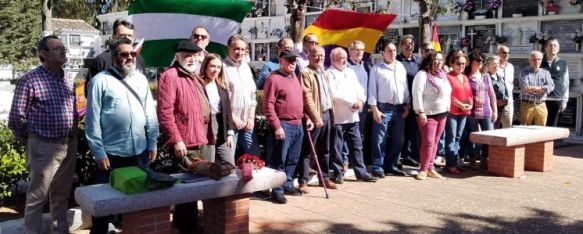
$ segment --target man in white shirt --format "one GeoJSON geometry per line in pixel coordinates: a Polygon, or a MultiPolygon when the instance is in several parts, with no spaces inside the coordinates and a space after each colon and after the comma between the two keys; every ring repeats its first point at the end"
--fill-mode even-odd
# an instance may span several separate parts
{"type": "Polygon", "coordinates": [[[328,70],[332,78],[331,87],[333,96],[334,118],[334,126],[333,139],[331,152],[332,160],[332,168],[335,174],[333,182],[343,184],[342,161],[341,153],[344,142],[346,141],[350,152],[349,159],[353,167],[357,179],[368,182],[376,182],[376,178],[367,173],[363,160],[362,147],[363,147],[359,128],[359,112],[363,107],[365,99],[364,90],[360,85],[356,74],[352,69],[348,69],[346,65],[347,61],[347,56],[346,51],[342,48],[338,47],[331,51],[331,57],[332,65],[328,70]]]}
{"type": "Polygon", "coordinates": [[[302,44],[303,49],[300,54],[299,52],[298,63],[299,69],[300,71],[307,67],[309,63],[309,54],[311,50],[315,45],[319,45],[318,38],[312,33],[308,33],[303,37],[302,44]]]}
{"type": "Polygon", "coordinates": [[[508,127],[512,126],[514,110],[513,104],[513,100],[514,78],[514,67],[508,60],[510,54],[510,50],[506,45],[502,45],[498,47],[498,55],[500,59],[500,64],[498,68],[498,73],[503,75],[504,79],[505,79],[505,83],[509,97],[507,105],[505,106],[505,110],[508,114],[508,116],[499,116],[499,118],[506,118],[506,120],[500,120],[507,123],[510,122],[508,127]]]}
{"type": "Polygon", "coordinates": [[[405,124],[404,118],[408,115],[410,107],[410,97],[407,82],[407,74],[405,68],[396,58],[397,53],[395,44],[391,42],[385,42],[382,53],[383,57],[383,61],[374,66],[371,70],[370,75],[368,101],[373,117],[371,150],[373,155],[373,176],[384,178],[385,173],[402,176],[406,176],[405,172],[397,168],[397,163],[401,153],[401,149],[404,142],[405,124]]]}
{"type": "MultiPolygon", "coordinates": [[[[228,57],[224,60],[225,76],[225,80],[229,94],[231,104],[233,123],[235,131],[233,138],[233,146],[239,145],[245,153],[249,153],[255,155],[259,155],[259,150],[256,138],[253,133],[255,118],[255,109],[257,105],[256,94],[256,87],[251,69],[248,63],[242,62],[246,52],[247,43],[240,34],[235,34],[228,39],[228,57]]],[[[233,150],[233,157],[236,151],[237,150],[233,150]]]]}

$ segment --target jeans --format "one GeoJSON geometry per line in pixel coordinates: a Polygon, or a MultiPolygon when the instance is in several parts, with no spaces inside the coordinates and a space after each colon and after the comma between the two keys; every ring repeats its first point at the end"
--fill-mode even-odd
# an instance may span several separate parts
{"type": "Polygon", "coordinates": [[[445,127],[446,115],[442,114],[443,115],[431,116],[427,116],[427,122],[423,126],[418,119],[419,128],[421,131],[420,159],[420,171],[426,171],[434,168],[434,164],[435,156],[437,153],[438,143],[441,136],[445,127]]]}
{"type": "Polygon", "coordinates": [[[302,163],[299,164],[300,178],[300,183],[307,184],[309,179],[309,170],[312,160],[312,148],[311,144],[314,146],[316,153],[315,157],[317,158],[322,172],[322,176],[326,182],[329,178],[329,172],[330,140],[330,135],[332,130],[332,126],[329,112],[322,115],[323,126],[319,128],[315,128],[310,132],[305,133],[304,142],[302,150],[302,163]],[[310,144],[307,134],[310,134],[311,138],[313,142],[310,144]]]}
{"type": "MultiPolygon", "coordinates": [[[[471,117],[467,119],[468,130],[469,128],[468,136],[468,138],[471,132],[492,130],[493,128],[493,124],[491,120],[491,118],[479,119],[473,118],[471,117]]],[[[487,158],[488,154],[488,149],[487,145],[485,146],[468,141],[469,145],[469,152],[468,152],[470,156],[477,156],[482,155],[482,158],[487,158]],[[480,152],[481,149],[481,154],[480,152]]]]}
{"type": "Polygon", "coordinates": [[[560,109],[562,106],[562,101],[547,100],[545,103],[547,110],[548,115],[547,116],[546,126],[556,127],[558,123],[560,111],[560,109]]]}
{"type": "Polygon", "coordinates": [[[416,114],[411,111],[405,119],[405,140],[402,148],[401,155],[403,159],[411,158],[409,159],[419,160],[419,130],[416,118],[416,114]]]}
{"type": "Polygon", "coordinates": [[[465,115],[455,115],[449,114],[446,121],[445,133],[446,139],[446,148],[445,152],[446,160],[446,167],[452,167],[457,165],[457,158],[460,148],[460,140],[462,136],[465,127],[466,117],[465,115]]]}
{"type": "Polygon", "coordinates": [[[254,130],[249,131],[243,130],[235,130],[235,132],[233,138],[233,149],[231,153],[232,153],[234,161],[236,161],[237,157],[236,156],[236,146],[239,146],[244,153],[248,153],[256,156],[260,156],[260,152],[256,137],[256,136],[253,131],[254,130]]]}
{"type": "Polygon", "coordinates": [[[361,179],[369,176],[366,170],[363,159],[362,149],[363,147],[359,127],[359,122],[355,123],[337,124],[334,127],[334,132],[332,135],[332,158],[334,158],[332,166],[333,171],[337,175],[342,175],[342,167],[341,152],[345,141],[350,151],[349,157],[349,161],[353,168],[357,179],[361,179]]]}
{"type": "Polygon", "coordinates": [[[373,122],[371,146],[371,150],[373,155],[373,172],[378,173],[384,173],[385,170],[396,170],[402,147],[404,140],[405,122],[402,116],[403,112],[403,105],[394,105],[383,103],[378,103],[377,107],[384,115],[381,120],[381,123],[373,122]]]}
{"type": "Polygon", "coordinates": [[[283,187],[276,187],[271,190],[275,193],[283,193],[284,189],[289,189],[293,188],[293,176],[300,157],[302,147],[302,143],[304,135],[303,126],[290,124],[280,119],[281,123],[281,126],[285,134],[285,138],[281,140],[275,140],[275,148],[272,154],[271,165],[272,168],[286,173],[287,179],[283,187]]]}
{"type": "MultiPolygon", "coordinates": [[[[110,169],[107,171],[96,170],[95,174],[95,178],[96,183],[109,183],[109,177],[112,171],[117,168],[135,166],[147,168],[149,165],[148,151],[146,149],[144,152],[138,155],[128,157],[124,157],[112,155],[107,155],[110,163],[110,169]]],[[[92,234],[102,234],[108,232],[108,224],[113,216],[105,216],[103,217],[92,217],[92,221],[93,225],[90,232],[92,234]]]]}
{"type": "Polygon", "coordinates": [[[443,133],[440,137],[438,142],[437,155],[445,155],[445,148],[446,142],[445,144],[446,138],[445,133],[443,133]]]}

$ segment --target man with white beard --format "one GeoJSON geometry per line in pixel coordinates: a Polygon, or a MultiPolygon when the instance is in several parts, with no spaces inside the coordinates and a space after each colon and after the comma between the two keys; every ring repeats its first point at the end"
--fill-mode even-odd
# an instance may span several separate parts
{"type": "MultiPolygon", "coordinates": [[[[135,166],[147,167],[149,163],[156,159],[157,152],[158,124],[154,102],[147,79],[142,73],[136,70],[136,59],[137,53],[133,50],[132,41],[126,38],[117,38],[110,43],[112,66],[93,77],[88,86],[87,110],[86,119],[86,137],[92,154],[96,162],[98,169],[95,174],[95,183],[108,183],[110,173],[113,169],[122,167],[135,166]]],[[[93,225],[91,233],[107,233],[111,216],[104,217],[93,217],[93,225]]]]}
{"type": "MultiPolygon", "coordinates": [[[[182,40],[175,46],[175,63],[161,74],[158,84],[158,97],[157,110],[160,127],[163,134],[164,145],[174,148],[171,152],[176,158],[181,159],[187,155],[192,158],[200,158],[212,162],[212,158],[206,158],[207,144],[212,143],[210,137],[214,134],[208,134],[211,130],[209,122],[211,116],[209,100],[204,91],[203,81],[199,81],[198,73],[204,54],[203,49],[188,40],[182,40]]],[[[173,220],[175,224],[181,232],[188,232],[190,228],[195,227],[197,212],[197,202],[176,205],[173,220]]]]}

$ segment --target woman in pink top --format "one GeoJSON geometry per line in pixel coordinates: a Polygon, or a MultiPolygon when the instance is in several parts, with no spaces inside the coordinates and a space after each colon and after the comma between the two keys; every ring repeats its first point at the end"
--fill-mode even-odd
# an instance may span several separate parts
{"type": "Polygon", "coordinates": [[[451,98],[451,104],[450,111],[447,118],[445,130],[446,140],[445,144],[446,168],[446,172],[456,175],[460,174],[461,172],[457,164],[458,158],[458,154],[460,147],[460,140],[464,130],[466,118],[470,113],[472,108],[473,99],[468,77],[463,73],[468,61],[467,56],[460,50],[454,51],[447,57],[450,58],[449,63],[452,69],[447,76],[452,89],[451,98]]]}

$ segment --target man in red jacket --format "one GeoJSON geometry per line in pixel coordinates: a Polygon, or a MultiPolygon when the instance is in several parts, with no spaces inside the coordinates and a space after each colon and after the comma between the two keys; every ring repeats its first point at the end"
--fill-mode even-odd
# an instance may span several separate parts
{"type": "MultiPolygon", "coordinates": [[[[205,93],[204,88],[197,75],[204,54],[202,49],[188,40],[178,42],[175,48],[176,60],[172,66],[161,74],[158,84],[157,110],[160,127],[164,137],[164,146],[173,147],[172,154],[180,159],[186,156],[205,159],[206,146],[211,139],[212,133],[209,127],[210,111],[209,101],[205,93]]],[[[174,219],[175,224],[181,232],[189,232],[196,226],[197,206],[195,202],[175,206],[174,219]]]]}

